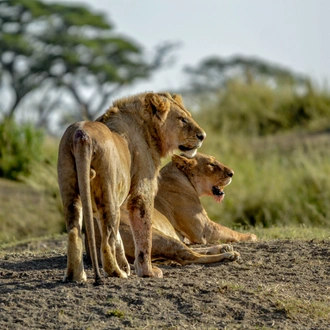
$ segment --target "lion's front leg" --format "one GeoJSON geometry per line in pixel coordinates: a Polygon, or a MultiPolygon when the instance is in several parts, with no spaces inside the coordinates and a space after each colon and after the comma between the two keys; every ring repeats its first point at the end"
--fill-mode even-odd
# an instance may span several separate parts
{"type": "Polygon", "coordinates": [[[151,265],[151,259],[152,236],[151,227],[151,214],[150,209],[146,209],[140,205],[140,209],[133,206],[130,212],[130,221],[135,243],[135,260],[134,264],[136,273],[139,277],[153,277],[162,278],[163,275],[161,269],[151,265]]]}

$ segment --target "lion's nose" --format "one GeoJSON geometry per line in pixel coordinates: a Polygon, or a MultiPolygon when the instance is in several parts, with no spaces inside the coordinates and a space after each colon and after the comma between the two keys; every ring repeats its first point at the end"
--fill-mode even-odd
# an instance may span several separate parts
{"type": "Polygon", "coordinates": [[[228,176],[231,177],[233,177],[234,173],[234,171],[230,170],[228,172],[228,176]]]}
{"type": "Polygon", "coordinates": [[[206,138],[206,134],[207,133],[204,132],[196,134],[197,138],[201,141],[202,141],[206,138]]]}

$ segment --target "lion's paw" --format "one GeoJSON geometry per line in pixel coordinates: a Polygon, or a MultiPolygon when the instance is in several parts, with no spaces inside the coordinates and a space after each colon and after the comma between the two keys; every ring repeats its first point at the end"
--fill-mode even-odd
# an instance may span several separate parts
{"type": "Polygon", "coordinates": [[[241,257],[240,253],[236,251],[231,251],[234,253],[234,257],[233,261],[241,261],[241,257]]]}
{"type": "Polygon", "coordinates": [[[233,247],[229,244],[219,244],[221,245],[216,245],[207,247],[205,248],[195,249],[196,251],[202,254],[212,255],[225,253],[228,252],[233,251],[233,247]]]}
{"type": "Polygon", "coordinates": [[[243,235],[243,233],[238,237],[238,241],[256,242],[257,240],[257,236],[255,234],[249,233],[244,233],[243,235]]]}
{"type": "Polygon", "coordinates": [[[254,234],[249,234],[249,241],[256,242],[257,240],[257,236],[254,234]]]}
{"type": "Polygon", "coordinates": [[[235,251],[229,251],[231,252],[226,252],[224,255],[228,261],[239,261],[241,258],[240,253],[239,253],[235,251]]]}
{"type": "Polygon", "coordinates": [[[118,262],[118,264],[121,270],[127,274],[127,276],[130,276],[131,272],[130,270],[130,266],[126,259],[121,261],[120,259],[118,262]]]}
{"type": "Polygon", "coordinates": [[[86,271],[83,271],[77,274],[74,274],[74,272],[69,272],[67,271],[64,276],[63,278],[63,282],[72,282],[83,283],[87,281],[87,276],[85,272],[86,271]]]}
{"type": "Polygon", "coordinates": [[[152,265],[153,276],[151,276],[157,278],[161,278],[163,277],[163,273],[161,269],[157,267],[153,266],[152,265]]]}
{"type": "Polygon", "coordinates": [[[138,267],[135,265],[136,274],[140,277],[148,277],[161,278],[163,277],[163,273],[161,269],[157,267],[153,266],[152,266],[151,270],[143,270],[142,268],[138,267]]]}
{"type": "Polygon", "coordinates": [[[115,270],[111,272],[108,272],[104,271],[104,276],[107,277],[113,277],[124,278],[128,278],[129,274],[128,274],[124,271],[118,268],[118,269],[115,270]]]}
{"type": "Polygon", "coordinates": [[[214,247],[218,248],[220,253],[224,253],[226,252],[233,251],[233,246],[229,244],[220,244],[222,245],[218,245],[214,247]]]}

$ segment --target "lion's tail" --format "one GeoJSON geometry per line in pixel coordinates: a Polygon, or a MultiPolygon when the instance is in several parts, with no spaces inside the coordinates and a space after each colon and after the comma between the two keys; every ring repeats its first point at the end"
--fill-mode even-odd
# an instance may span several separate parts
{"type": "Polygon", "coordinates": [[[82,128],[76,129],[73,139],[73,152],[76,162],[76,169],[80,196],[82,204],[83,214],[89,248],[95,277],[95,283],[101,283],[102,281],[99,268],[97,252],[96,248],[95,235],[93,216],[93,211],[92,207],[90,177],[91,165],[93,154],[93,142],[91,136],[82,128]]]}

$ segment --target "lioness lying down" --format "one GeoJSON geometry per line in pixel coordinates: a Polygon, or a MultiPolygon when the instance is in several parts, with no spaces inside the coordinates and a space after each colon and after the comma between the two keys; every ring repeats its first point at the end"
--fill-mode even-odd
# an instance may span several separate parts
{"type": "Polygon", "coordinates": [[[67,269],[63,280],[86,281],[86,276],[83,265],[82,252],[82,220],[84,219],[96,284],[102,283],[95,241],[93,216],[97,219],[101,235],[101,256],[103,268],[106,276],[128,277],[129,273],[129,266],[125,257],[118,229],[120,220],[120,207],[126,198],[135,247],[135,269],[138,276],[163,277],[160,269],[151,265],[151,221],[154,204],[154,199],[157,189],[160,160],[177,149],[189,156],[194,156],[206,135],[183,105],[181,96],[164,93],[144,93],[115,101],[108,111],[95,122],[81,122],[71,125],[65,132],[59,145],[58,168],[58,178],[68,235],[67,269]]]}
{"type": "MultiPolygon", "coordinates": [[[[227,245],[216,245],[208,248],[192,249],[185,245],[183,241],[206,244],[211,243],[245,241],[254,241],[258,238],[253,234],[245,234],[237,232],[214,222],[208,218],[207,214],[200,201],[199,197],[203,195],[212,196],[217,202],[221,202],[224,198],[223,188],[231,182],[234,172],[229,168],[219,162],[212,157],[199,153],[193,158],[189,159],[185,157],[174,155],[171,162],[161,169],[159,181],[159,188],[155,200],[155,207],[152,220],[152,259],[164,258],[175,261],[181,264],[217,262],[223,260],[234,260],[240,255],[236,252],[224,253],[232,249],[227,245]]],[[[130,260],[134,260],[134,244],[128,218],[128,214],[124,204],[121,211],[120,232],[124,245],[126,255],[130,260]]],[[[96,231],[98,247],[100,240],[96,231]]]]}
{"type": "Polygon", "coordinates": [[[205,196],[212,196],[216,202],[222,202],[225,195],[223,188],[231,183],[234,171],[221,163],[211,156],[198,153],[195,157],[190,159],[176,155],[172,156],[172,161],[162,168],[159,180],[159,189],[155,199],[155,208],[167,218],[174,228],[178,237],[181,241],[186,240],[191,243],[206,244],[221,242],[255,241],[257,237],[253,234],[246,234],[237,232],[210,220],[198,197],[205,196]]]}

